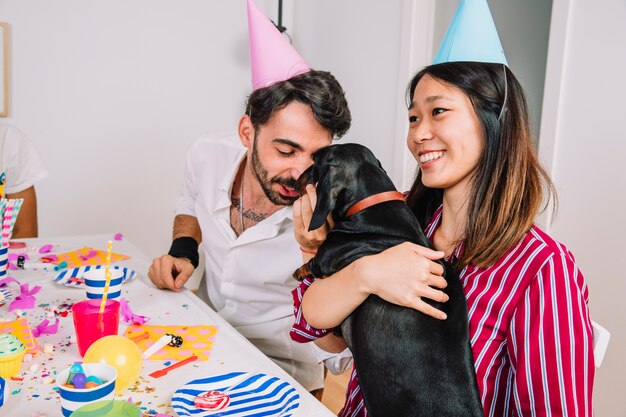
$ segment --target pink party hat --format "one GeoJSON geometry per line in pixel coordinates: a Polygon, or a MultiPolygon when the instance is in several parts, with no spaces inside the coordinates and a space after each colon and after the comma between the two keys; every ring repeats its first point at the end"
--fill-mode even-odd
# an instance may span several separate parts
{"type": "Polygon", "coordinates": [[[286,39],[276,28],[272,22],[262,13],[253,0],[247,0],[248,16],[249,41],[253,91],[310,71],[310,69],[303,59],[286,39]]]}

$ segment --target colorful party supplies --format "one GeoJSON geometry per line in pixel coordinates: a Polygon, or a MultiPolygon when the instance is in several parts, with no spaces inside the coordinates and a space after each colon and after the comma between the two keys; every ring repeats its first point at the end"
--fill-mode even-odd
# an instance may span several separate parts
{"type": "Polygon", "coordinates": [[[11,333],[18,337],[25,346],[27,353],[33,353],[38,351],[39,347],[31,331],[27,318],[24,317],[13,321],[5,322],[0,322],[0,334],[5,333],[11,333]]]}
{"type": "MultiPolygon", "coordinates": [[[[89,247],[84,247],[80,249],[64,253],[41,257],[41,262],[49,262],[58,265],[65,261],[67,268],[74,268],[84,266],[93,266],[106,264],[106,252],[102,250],[96,249],[89,247]]],[[[110,262],[113,263],[131,258],[129,256],[112,252],[111,255],[110,262]]]]}
{"type": "Polygon", "coordinates": [[[15,223],[20,210],[23,203],[23,199],[5,199],[3,197],[0,201],[0,216],[2,219],[2,224],[1,247],[7,247],[12,234],[15,223]]]}
{"type": "Polygon", "coordinates": [[[179,335],[183,338],[183,344],[179,347],[173,347],[167,345],[150,357],[150,360],[159,361],[179,361],[193,354],[197,355],[200,361],[207,361],[213,346],[213,341],[218,329],[217,327],[208,325],[180,326],[140,325],[134,325],[127,328],[124,335],[135,342],[141,351],[145,351],[162,336],[167,333],[179,335]],[[150,336],[146,338],[144,334],[146,331],[150,336]]]}

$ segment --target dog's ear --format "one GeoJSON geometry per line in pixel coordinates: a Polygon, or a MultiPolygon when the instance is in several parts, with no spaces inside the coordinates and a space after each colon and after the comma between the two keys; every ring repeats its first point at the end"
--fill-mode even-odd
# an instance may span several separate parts
{"type": "Polygon", "coordinates": [[[324,224],[328,215],[335,207],[335,200],[333,190],[334,167],[330,165],[324,165],[321,169],[316,187],[317,199],[314,211],[309,226],[309,231],[315,230],[324,224]]]}

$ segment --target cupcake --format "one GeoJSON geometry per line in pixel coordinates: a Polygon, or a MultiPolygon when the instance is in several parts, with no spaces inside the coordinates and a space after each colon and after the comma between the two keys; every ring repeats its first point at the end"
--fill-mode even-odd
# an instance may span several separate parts
{"type": "Polygon", "coordinates": [[[25,346],[17,337],[9,333],[0,334],[0,377],[5,378],[10,378],[16,376],[20,371],[23,357],[25,353],[25,346]]]}

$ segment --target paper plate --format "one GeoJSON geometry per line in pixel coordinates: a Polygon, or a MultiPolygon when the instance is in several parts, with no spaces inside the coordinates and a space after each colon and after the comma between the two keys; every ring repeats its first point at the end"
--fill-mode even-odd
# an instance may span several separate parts
{"type": "Polygon", "coordinates": [[[1,306],[6,303],[10,302],[13,297],[13,294],[9,291],[6,289],[0,289],[0,306],[1,306]]]}
{"type": "Polygon", "coordinates": [[[224,416],[242,417],[267,416],[285,417],[291,416],[299,406],[299,395],[294,387],[287,382],[275,377],[261,373],[234,372],[225,374],[198,379],[189,382],[175,392],[172,398],[172,407],[179,416],[209,416],[213,417],[224,416]],[[199,395],[208,391],[219,391],[226,394],[230,397],[230,402],[227,407],[217,411],[206,410],[194,407],[194,399],[199,395]]]}
{"type": "MultiPolygon", "coordinates": [[[[85,284],[82,280],[83,273],[90,270],[105,268],[105,265],[98,265],[94,266],[85,266],[66,269],[60,272],[54,277],[53,281],[58,284],[61,285],[78,288],[85,288],[85,284]]],[[[136,272],[128,268],[119,266],[112,266],[111,269],[118,269],[123,272],[122,283],[130,281],[136,277],[136,272]]]]}

